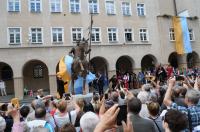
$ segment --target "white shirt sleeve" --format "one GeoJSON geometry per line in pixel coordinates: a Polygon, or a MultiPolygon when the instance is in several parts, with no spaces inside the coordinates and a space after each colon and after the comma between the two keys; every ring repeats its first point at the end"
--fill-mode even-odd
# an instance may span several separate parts
{"type": "Polygon", "coordinates": [[[75,124],[76,119],[77,115],[76,110],[72,110],[74,111],[70,111],[72,123],[75,124]]]}

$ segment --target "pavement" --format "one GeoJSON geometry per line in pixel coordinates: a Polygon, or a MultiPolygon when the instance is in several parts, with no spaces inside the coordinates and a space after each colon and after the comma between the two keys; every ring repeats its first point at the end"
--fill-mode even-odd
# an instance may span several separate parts
{"type": "MultiPolygon", "coordinates": [[[[0,103],[6,103],[10,102],[10,100],[16,96],[13,95],[9,95],[5,96],[0,96],[0,103]]],[[[35,97],[25,96],[24,96],[23,100],[19,100],[21,101],[19,102],[23,104],[24,103],[30,103],[34,98],[35,97]]]]}
{"type": "MultiPolygon", "coordinates": [[[[35,96],[32,97],[28,95],[24,95],[23,100],[20,100],[20,104],[26,104],[32,102],[33,99],[35,99],[35,96]]],[[[6,96],[0,96],[0,103],[6,103],[10,102],[11,99],[16,97],[13,95],[8,95],[6,96]]],[[[44,94],[46,95],[50,95],[48,94],[50,93],[45,91],[44,94]]]]}

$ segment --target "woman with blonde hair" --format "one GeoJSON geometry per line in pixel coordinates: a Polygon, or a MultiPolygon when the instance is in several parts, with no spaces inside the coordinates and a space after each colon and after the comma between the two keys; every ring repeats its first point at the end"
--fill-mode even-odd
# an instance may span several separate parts
{"type": "Polygon", "coordinates": [[[149,113],[149,119],[153,121],[155,125],[156,131],[157,132],[164,132],[164,130],[162,126],[162,119],[159,115],[160,109],[159,103],[155,102],[149,102],[151,103],[147,104],[147,106],[149,113]]]}
{"type": "Polygon", "coordinates": [[[75,103],[77,102],[74,102],[75,108],[75,110],[69,111],[71,112],[67,111],[67,101],[63,100],[60,100],[58,103],[56,113],[55,111],[54,117],[56,124],[57,125],[59,129],[64,125],[68,123],[70,123],[74,125],[76,120],[77,114],[79,113],[80,109],[80,107],[75,103]]]}

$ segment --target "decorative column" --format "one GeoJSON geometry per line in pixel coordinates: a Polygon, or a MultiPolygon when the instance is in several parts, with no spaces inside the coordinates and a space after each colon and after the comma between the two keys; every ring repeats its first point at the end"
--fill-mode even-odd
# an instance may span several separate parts
{"type": "Polygon", "coordinates": [[[184,55],[178,55],[178,60],[179,68],[187,68],[187,54],[182,54],[184,55]]]}
{"type": "Polygon", "coordinates": [[[24,96],[24,93],[23,88],[24,90],[23,83],[23,78],[21,77],[14,77],[14,89],[15,97],[20,99],[21,100],[22,100],[24,96]]]}
{"type": "Polygon", "coordinates": [[[57,91],[57,86],[56,75],[49,75],[49,79],[50,93],[52,95],[56,95],[57,91]]]}

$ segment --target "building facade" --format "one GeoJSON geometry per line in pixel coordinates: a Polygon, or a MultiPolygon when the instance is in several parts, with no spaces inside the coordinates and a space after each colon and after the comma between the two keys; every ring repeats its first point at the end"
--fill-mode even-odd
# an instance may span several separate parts
{"type": "Polygon", "coordinates": [[[175,45],[173,31],[172,21],[170,16],[175,16],[175,11],[174,0],[161,1],[159,0],[137,0],[133,1],[129,0],[2,0],[0,7],[0,79],[5,80],[7,87],[7,92],[11,94],[15,94],[16,97],[23,98],[23,92],[24,88],[31,90],[36,90],[42,88],[46,90],[50,90],[50,94],[55,94],[57,89],[56,76],[56,68],[60,58],[68,53],[75,44],[76,40],[84,37],[88,38],[89,28],[90,30],[91,12],[93,21],[91,55],[91,63],[95,71],[99,71],[108,76],[115,74],[117,70],[128,72],[133,71],[135,72],[152,67],[159,63],[164,64],[173,63],[174,66],[192,66],[199,65],[200,39],[200,27],[199,22],[200,12],[198,0],[176,0],[177,13],[187,9],[191,17],[188,21],[189,29],[191,33],[191,42],[194,53],[182,55],[177,55],[175,51],[175,45]]]}

